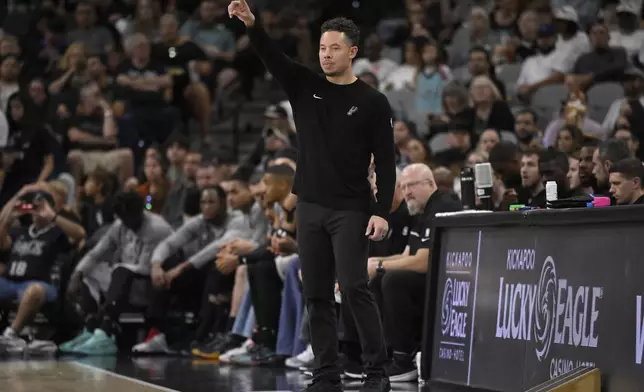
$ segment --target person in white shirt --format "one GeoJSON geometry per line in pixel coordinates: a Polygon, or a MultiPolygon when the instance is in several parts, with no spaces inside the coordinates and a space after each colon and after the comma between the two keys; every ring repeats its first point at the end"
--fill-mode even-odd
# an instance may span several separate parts
{"type": "Polygon", "coordinates": [[[610,45],[614,47],[621,47],[625,49],[629,57],[629,58],[638,53],[644,43],[644,30],[639,28],[638,17],[638,10],[633,4],[619,4],[616,9],[617,13],[618,30],[610,32],[610,45]]]}
{"type": "Polygon", "coordinates": [[[541,87],[546,85],[555,84],[563,82],[565,75],[565,63],[563,65],[561,56],[556,56],[556,43],[557,37],[554,25],[541,25],[538,30],[537,47],[537,54],[529,57],[523,63],[520,74],[517,80],[518,91],[517,92],[520,99],[527,101],[533,93],[541,87]]]}
{"type": "Polygon", "coordinates": [[[590,41],[586,33],[581,30],[579,24],[579,19],[576,9],[570,6],[565,6],[554,11],[555,25],[559,34],[556,46],[556,54],[561,57],[561,61],[565,68],[564,72],[569,73],[572,69],[576,61],[581,55],[590,51],[591,49],[590,41]]]}
{"type": "Polygon", "coordinates": [[[380,90],[384,92],[389,91],[397,91],[409,89],[413,87],[415,81],[415,77],[420,58],[418,48],[415,40],[411,39],[406,42],[404,46],[404,63],[395,69],[380,85],[380,90]]]}
{"type": "Polygon", "coordinates": [[[383,42],[377,34],[373,33],[365,39],[365,56],[353,62],[353,71],[355,75],[359,75],[365,72],[370,72],[377,76],[379,83],[383,82],[398,66],[396,62],[388,58],[382,57],[383,42]]]}

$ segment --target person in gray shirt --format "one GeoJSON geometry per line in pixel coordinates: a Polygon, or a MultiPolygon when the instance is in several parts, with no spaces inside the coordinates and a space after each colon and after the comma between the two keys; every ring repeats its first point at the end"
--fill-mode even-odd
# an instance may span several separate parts
{"type": "Polygon", "coordinates": [[[250,239],[253,233],[245,215],[239,211],[228,211],[226,194],[220,186],[204,188],[201,192],[201,214],[189,220],[172,235],[157,246],[152,257],[152,282],[155,288],[153,296],[146,312],[146,321],[152,331],[157,330],[160,334],[151,334],[149,339],[133,347],[132,351],[139,353],[170,353],[166,333],[165,317],[170,300],[173,296],[180,296],[182,303],[195,304],[195,298],[205,298],[199,313],[200,319],[196,340],[205,339],[219,320],[227,321],[230,304],[230,296],[234,282],[234,275],[224,275],[215,268],[212,263],[223,245],[237,238],[250,239]],[[183,257],[171,257],[183,250],[183,257]]]}
{"type": "MultiPolygon", "coordinates": [[[[255,246],[257,246],[265,241],[266,234],[269,228],[269,222],[264,213],[264,209],[260,203],[256,201],[249,187],[250,183],[244,179],[245,176],[235,173],[232,178],[227,184],[226,188],[228,204],[229,208],[240,211],[244,214],[247,221],[252,231],[252,234],[248,241],[255,246]]],[[[241,237],[238,241],[242,241],[241,237]]]]}
{"type": "Polygon", "coordinates": [[[110,283],[105,298],[96,315],[87,320],[84,331],[73,340],[60,346],[61,351],[89,355],[113,355],[117,350],[113,333],[115,322],[128,304],[130,290],[134,281],[149,281],[152,253],[159,243],[172,233],[171,226],[159,216],[145,211],[143,197],[133,192],[123,192],[116,197],[114,209],[115,215],[118,219],[111,226],[105,235],[80,261],[71,277],[68,289],[69,298],[77,298],[82,291],[84,275],[90,272],[108,252],[113,252],[116,262],[113,267],[110,283]]]}

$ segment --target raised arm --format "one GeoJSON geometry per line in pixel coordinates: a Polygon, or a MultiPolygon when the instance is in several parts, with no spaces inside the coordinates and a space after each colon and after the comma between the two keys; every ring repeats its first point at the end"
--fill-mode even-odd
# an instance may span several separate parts
{"type": "Polygon", "coordinates": [[[251,43],[268,70],[282,86],[289,96],[301,83],[301,78],[315,73],[304,66],[293,61],[286,56],[276,45],[270,38],[262,27],[256,24],[255,17],[251,11],[249,6],[245,0],[236,0],[229,4],[228,11],[231,18],[235,16],[245,24],[248,29],[248,36],[251,43]]]}

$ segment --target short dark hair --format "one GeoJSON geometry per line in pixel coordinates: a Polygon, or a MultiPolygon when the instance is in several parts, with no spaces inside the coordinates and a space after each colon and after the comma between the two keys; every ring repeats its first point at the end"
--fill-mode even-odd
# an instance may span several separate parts
{"type": "Polygon", "coordinates": [[[631,139],[635,141],[639,141],[639,139],[637,135],[635,134],[631,128],[623,126],[622,126],[615,128],[615,129],[612,134],[612,137],[615,137],[618,132],[623,131],[627,132],[631,135],[631,139]]]}
{"type": "Polygon", "coordinates": [[[631,152],[625,142],[621,140],[615,139],[609,139],[599,145],[599,158],[603,161],[609,161],[615,163],[624,159],[631,157],[631,152]]]}
{"type": "Polygon", "coordinates": [[[539,157],[540,165],[547,162],[553,162],[565,173],[567,173],[569,169],[569,164],[568,157],[566,154],[551,147],[541,151],[539,157]]]}
{"type": "Polygon", "coordinates": [[[87,179],[93,179],[97,184],[101,186],[101,194],[104,196],[110,195],[112,192],[113,184],[111,175],[108,171],[103,168],[99,166],[94,170],[87,174],[87,179]]]}
{"type": "Polygon", "coordinates": [[[360,31],[357,25],[352,20],[345,17],[338,17],[336,18],[330,19],[324,22],[321,27],[321,33],[323,34],[329,31],[334,31],[344,33],[347,39],[350,46],[356,46],[360,39],[360,31]]]}
{"type": "Polygon", "coordinates": [[[535,124],[538,122],[538,114],[533,110],[529,108],[525,108],[520,110],[516,113],[515,117],[517,117],[521,115],[527,114],[531,115],[535,124]]]}
{"type": "Polygon", "coordinates": [[[541,153],[543,150],[543,148],[541,148],[538,146],[530,146],[520,154],[523,156],[530,156],[535,155],[538,157],[540,157],[541,153]]]}
{"type": "Polygon", "coordinates": [[[640,188],[644,188],[644,167],[639,159],[635,158],[627,158],[617,162],[613,164],[609,170],[609,173],[618,173],[622,175],[627,179],[640,178],[640,188]]]}
{"type": "Polygon", "coordinates": [[[583,149],[583,147],[596,149],[600,144],[600,140],[594,138],[590,138],[585,140],[582,146],[583,149]]]}
{"type": "Polygon", "coordinates": [[[115,215],[120,218],[130,216],[136,216],[142,214],[144,209],[145,201],[143,197],[137,193],[133,191],[126,191],[118,194],[115,199],[114,208],[115,215]]]}
{"type": "Polygon", "coordinates": [[[492,167],[495,172],[499,172],[503,165],[510,161],[515,160],[520,152],[518,146],[511,142],[507,141],[501,141],[492,148],[489,154],[489,161],[492,167]]]}
{"type": "Polygon", "coordinates": [[[291,166],[284,164],[280,164],[282,165],[276,165],[268,167],[265,174],[269,174],[281,177],[285,177],[287,178],[295,176],[295,172],[291,166]]]}

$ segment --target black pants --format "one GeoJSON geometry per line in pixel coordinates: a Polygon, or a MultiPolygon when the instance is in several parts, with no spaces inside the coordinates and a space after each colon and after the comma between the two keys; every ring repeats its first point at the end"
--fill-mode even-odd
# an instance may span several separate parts
{"type": "Polygon", "coordinates": [[[277,271],[274,259],[265,259],[249,265],[247,269],[250,294],[253,302],[257,328],[256,338],[257,342],[273,350],[276,348],[277,336],[281,306],[281,299],[283,286],[283,282],[277,271]]]}
{"type": "Polygon", "coordinates": [[[205,339],[210,333],[221,333],[226,332],[231,303],[232,293],[235,281],[235,274],[223,275],[217,268],[211,266],[206,279],[199,315],[200,322],[197,331],[197,340],[205,339]]]}
{"type": "Polygon", "coordinates": [[[89,330],[99,327],[109,334],[113,332],[114,325],[118,320],[119,316],[125,311],[128,305],[132,284],[135,279],[144,279],[149,280],[148,276],[138,274],[124,267],[119,266],[112,271],[111,280],[106,294],[102,303],[99,307],[95,316],[90,316],[87,321],[86,326],[89,330]]]}
{"type": "MultiPolygon", "coordinates": [[[[352,362],[362,363],[362,352],[360,344],[359,335],[355,322],[352,316],[351,309],[348,304],[346,294],[342,293],[342,302],[340,308],[343,333],[341,335],[341,350],[352,362]]],[[[377,304],[381,317],[384,313],[381,286],[383,275],[376,275],[369,283],[369,287],[373,294],[377,304]]],[[[392,352],[388,352],[389,357],[392,352]]],[[[384,320],[382,320],[384,325],[384,320]]]]}
{"type": "Polygon", "coordinates": [[[338,334],[334,295],[334,282],[337,274],[340,289],[345,295],[346,301],[358,331],[362,348],[364,365],[367,372],[383,372],[387,358],[381,321],[377,306],[373,296],[367,285],[368,279],[367,271],[368,239],[364,234],[370,217],[366,214],[355,211],[340,211],[305,202],[298,202],[296,219],[298,234],[299,253],[301,264],[305,299],[310,317],[311,344],[315,355],[316,364],[315,377],[337,380],[339,376],[338,357],[338,334]]]}
{"type": "Polygon", "coordinates": [[[383,275],[380,288],[382,295],[385,331],[386,339],[395,353],[413,354],[417,351],[422,340],[422,331],[425,299],[426,295],[426,274],[409,271],[388,271],[383,275]]]}
{"type": "MultiPolygon", "coordinates": [[[[184,310],[199,313],[199,325],[196,338],[200,340],[205,339],[219,320],[223,318],[223,322],[227,321],[230,301],[230,296],[234,283],[234,274],[223,275],[215,268],[207,266],[205,270],[189,269],[175,279],[169,289],[163,288],[155,288],[149,305],[146,311],[146,320],[149,327],[158,329],[161,333],[168,333],[166,315],[174,300],[184,310]],[[222,300],[222,296],[227,298],[222,300]]],[[[176,266],[176,260],[170,260],[163,265],[164,270],[168,270],[176,266]]]]}

